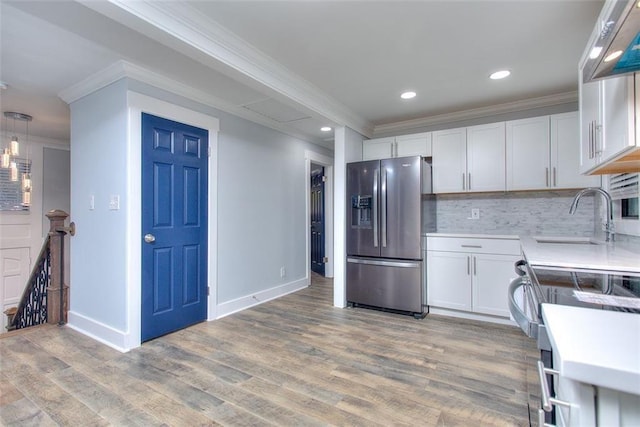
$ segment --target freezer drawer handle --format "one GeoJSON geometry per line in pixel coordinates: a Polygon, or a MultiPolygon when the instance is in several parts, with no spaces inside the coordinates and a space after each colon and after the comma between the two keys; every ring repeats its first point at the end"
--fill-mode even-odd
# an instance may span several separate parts
{"type": "Polygon", "coordinates": [[[466,248],[482,248],[482,246],[480,245],[467,245],[463,244],[462,246],[461,244],[461,247],[466,248]]]}
{"type": "Polygon", "coordinates": [[[405,262],[385,261],[365,259],[347,258],[348,263],[360,264],[382,266],[386,266],[404,268],[419,268],[421,263],[417,262],[405,262]]]}

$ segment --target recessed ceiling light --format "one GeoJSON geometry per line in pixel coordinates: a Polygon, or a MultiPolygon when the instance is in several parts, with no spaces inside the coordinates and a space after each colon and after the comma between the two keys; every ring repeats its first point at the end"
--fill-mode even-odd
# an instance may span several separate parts
{"type": "Polygon", "coordinates": [[[410,91],[406,91],[408,92],[405,92],[400,95],[402,99],[411,99],[415,97],[416,97],[416,92],[410,91]]]}
{"type": "Polygon", "coordinates": [[[605,57],[603,61],[605,62],[609,62],[621,56],[623,52],[622,50],[616,50],[605,57]]]}
{"type": "Polygon", "coordinates": [[[495,80],[502,79],[507,77],[512,73],[508,70],[502,70],[492,73],[489,77],[489,78],[495,80]]]}
{"type": "Polygon", "coordinates": [[[322,126],[320,130],[323,132],[328,132],[332,130],[332,128],[328,126],[324,126],[323,128],[322,126]]]}
{"type": "Polygon", "coordinates": [[[602,50],[602,47],[598,46],[594,46],[596,47],[593,47],[589,55],[590,59],[596,59],[600,54],[602,50]]]}

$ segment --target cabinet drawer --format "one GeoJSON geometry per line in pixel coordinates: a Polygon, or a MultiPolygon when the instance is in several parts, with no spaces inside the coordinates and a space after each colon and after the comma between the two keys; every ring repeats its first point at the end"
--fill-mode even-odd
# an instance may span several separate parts
{"type": "Polygon", "coordinates": [[[515,255],[521,254],[520,244],[518,239],[499,239],[477,238],[462,238],[440,237],[427,237],[427,251],[442,251],[480,253],[515,255]]]}

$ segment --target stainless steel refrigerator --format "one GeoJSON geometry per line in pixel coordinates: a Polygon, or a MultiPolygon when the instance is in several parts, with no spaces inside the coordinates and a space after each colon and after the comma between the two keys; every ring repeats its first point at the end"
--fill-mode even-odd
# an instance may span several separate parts
{"type": "Polygon", "coordinates": [[[417,317],[425,312],[422,273],[422,256],[421,245],[423,192],[432,192],[422,187],[430,184],[431,173],[430,166],[418,156],[351,163],[347,164],[347,274],[346,289],[348,305],[363,305],[409,312],[417,317]]]}

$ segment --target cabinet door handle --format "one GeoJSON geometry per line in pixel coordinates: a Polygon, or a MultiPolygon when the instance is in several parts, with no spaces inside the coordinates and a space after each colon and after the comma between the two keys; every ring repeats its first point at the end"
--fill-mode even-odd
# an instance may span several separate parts
{"type": "Polygon", "coordinates": [[[468,189],[471,190],[471,173],[468,173],[468,189]]]}
{"type": "Polygon", "coordinates": [[[462,185],[463,183],[462,188],[464,190],[466,190],[466,186],[465,173],[462,173],[462,185]]]}
{"type": "Polygon", "coordinates": [[[589,122],[589,158],[592,159],[593,159],[594,154],[593,141],[593,121],[589,122]]]}
{"type": "Polygon", "coordinates": [[[467,274],[470,275],[470,256],[467,256],[467,274]]]}
{"type": "Polygon", "coordinates": [[[477,274],[477,263],[476,261],[477,259],[474,255],[473,260],[473,275],[476,276],[477,274]]]}
{"type": "Polygon", "coordinates": [[[602,153],[604,149],[604,144],[606,144],[606,140],[603,145],[602,147],[598,142],[599,140],[598,136],[602,128],[602,125],[598,125],[595,121],[594,123],[594,157],[596,157],[602,153]]]}
{"type": "Polygon", "coordinates": [[[546,412],[550,412],[552,409],[552,405],[559,405],[569,407],[572,405],[568,402],[559,400],[551,396],[550,393],[549,386],[547,381],[546,374],[559,375],[559,372],[555,370],[546,368],[541,360],[538,360],[537,363],[539,380],[540,382],[542,407],[546,412]]]}
{"type": "Polygon", "coordinates": [[[553,186],[556,187],[557,185],[557,172],[556,167],[553,167],[553,186]]]}
{"type": "Polygon", "coordinates": [[[545,168],[545,186],[548,187],[549,187],[549,167],[545,168]]]}

